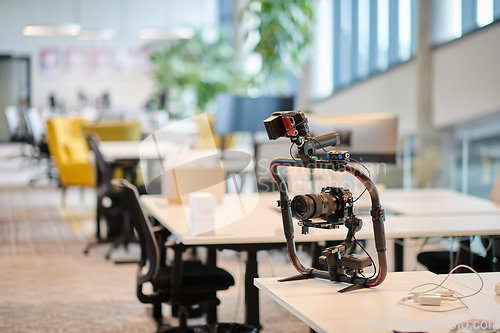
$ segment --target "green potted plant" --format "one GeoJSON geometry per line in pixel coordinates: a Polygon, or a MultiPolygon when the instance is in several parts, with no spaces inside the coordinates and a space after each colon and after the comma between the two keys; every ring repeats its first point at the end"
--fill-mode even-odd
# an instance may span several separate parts
{"type": "MultiPolygon", "coordinates": [[[[162,45],[156,49],[152,56],[152,60],[154,67],[154,74],[158,91],[167,91],[170,101],[181,101],[185,94],[194,95],[196,112],[210,111],[211,105],[217,94],[228,91],[238,77],[231,68],[233,48],[220,32],[213,41],[207,41],[199,31],[190,39],[173,41],[162,45]]],[[[181,106],[181,110],[173,113],[185,113],[181,106]]]]}
{"type": "Polygon", "coordinates": [[[256,28],[261,38],[255,46],[254,52],[260,56],[262,65],[260,72],[254,76],[252,83],[265,94],[289,94],[291,89],[289,84],[291,77],[300,75],[306,62],[310,55],[313,37],[314,22],[314,7],[317,0],[251,0],[243,16],[255,16],[259,22],[256,28]]]}

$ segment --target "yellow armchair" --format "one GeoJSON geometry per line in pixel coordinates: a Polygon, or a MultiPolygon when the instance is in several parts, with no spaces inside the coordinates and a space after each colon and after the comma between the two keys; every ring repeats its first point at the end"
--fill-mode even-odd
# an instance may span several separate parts
{"type": "Polygon", "coordinates": [[[47,121],[48,133],[48,144],[51,155],[59,172],[59,178],[61,182],[63,190],[63,203],[64,201],[65,191],[68,186],[74,186],[91,187],[95,186],[95,174],[88,156],[89,149],[86,141],[82,133],[81,127],[86,121],[82,119],[74,119],[61,117],[52,118],[47,121]]]}
{"type": "Polygon", "coordinates": [[[137,122],[132,122],[115,121],[111,122],[102,122],[91,124],[82,124],[82,130],[85,132],[95,133],[99,135],[101,141],[137,141],[142,139],[141,123],[137,122]]]}
{"type": "MultiPolygon", "coordinates": [[[[212,138],[213,138],[216,148],[221,148],[222,142],[222,137],[214,133],[213,129],[215,121],[214,116],[207,114],[207,117],[210,128],[207,128],[206,124],[200,121],[204,118],[196,118],[197,123],[200,127],[199,131],[197,134],[195,142],[195,148],[200,149],[213,148],[215,147],[211,147],[212,138]]],[[[229,134],[224,137],[225,141],[225,149],[229,148],[231,145],[233,137],[233,134],[229,134]]]]}

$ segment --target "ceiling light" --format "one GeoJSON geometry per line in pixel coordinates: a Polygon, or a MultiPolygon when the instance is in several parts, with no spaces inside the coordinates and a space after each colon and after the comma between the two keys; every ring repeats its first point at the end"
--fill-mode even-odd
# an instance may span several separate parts
{"type": "Polygon", "coordinates": [[[23,30],[23,34],[29,36],[75,36],[79,34],[81,30],[81,26],[77,24],[64,24],[62,25],[32,25],[26,26],[23,30]]]}
{"type": "Polygon", "coordinates": [[[191,39],[194,35],[194,29],[187,27],[183,28],[162,29],[154,28],[144,28],[140,29],[138,33],[138,37],[142,39],[168,40],[175,39],[191,39]]]}
{"type": "Polygon", "coordinates": [[[81,30],[81,31],[78,36],[78,39],[83,40],[109,40],[113,39],[115,35],[115,31],[112,29],[102,29],[100,30],[81,30]]]}

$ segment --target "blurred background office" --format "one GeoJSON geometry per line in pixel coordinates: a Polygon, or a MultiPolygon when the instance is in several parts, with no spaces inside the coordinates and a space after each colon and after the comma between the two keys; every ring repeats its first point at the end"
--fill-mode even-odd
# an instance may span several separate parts
{"type": "Polygon", "coordinates": [[[23,139],[24,119],[15,120],[13,113],[22,114],[26,108],[36,108],[43,119],[56,114],[78,115],[93,121],[109,118],[141,121],[146,134],[172,119],[180,119],[202,112],[216,113],[218,94],[254,97],[268,96],[294,97],[295,108],[320,114],[386,113],[397,115],[399,121],[397,185],[407,187],[444,186],[486,198],[499,171],[497,118],[500,102],[497,92],[497,19],[500,14],[500,4],[495,0],[394,1],[388,0],[330,1],[325,0],[284,2],[210,0],[206,1],[1,1],[0,71],[0,111],[1,140],[23,139]],[[67,24],[74,24],[75,30],[61,31],[67,24]]]}

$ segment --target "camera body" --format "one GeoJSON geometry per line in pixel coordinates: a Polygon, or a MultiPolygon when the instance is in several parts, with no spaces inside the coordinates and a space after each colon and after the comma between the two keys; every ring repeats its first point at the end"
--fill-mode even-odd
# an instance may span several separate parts
{"type": "Polygon", "coordinates": [[[291,203],[291,210],[294,217],[300,220],[299,224],[303,227],[311,227],[329,229],[337,228],[341,225],[344,225],[346,221],[354,218],[353,209],[353,202],[352,193],[347,189],[336,187],[324,187],[319,194],[308,194],[295,196],[291,203]]]}
{"type": "MultiPolygon", "coordinates": [[[[308,194],[295,196],[291,203],[291,210],[294,217],[300,220],[298,225],[302,227],[302,233],[307,235],[310,227],[314,228],[331,229],[338,228],[342,225],[346,226],[353,234],[361,229],[362,225],[362,220],[355,216],[353,212],[353,199],[352,194],[348,189],[337,187],[324,187],[319,194],[308,194]]],[[[353,242],[349,241],[335,246],[329,247],[322,251],[322,255],[319,258],[319,263],[328,266],[331,281],[335,281],[338,274],[356,275],[362,272],[364,268],[371,266],[371,260],[367,257],[354,254],[347,254],[353,242]]]]}

